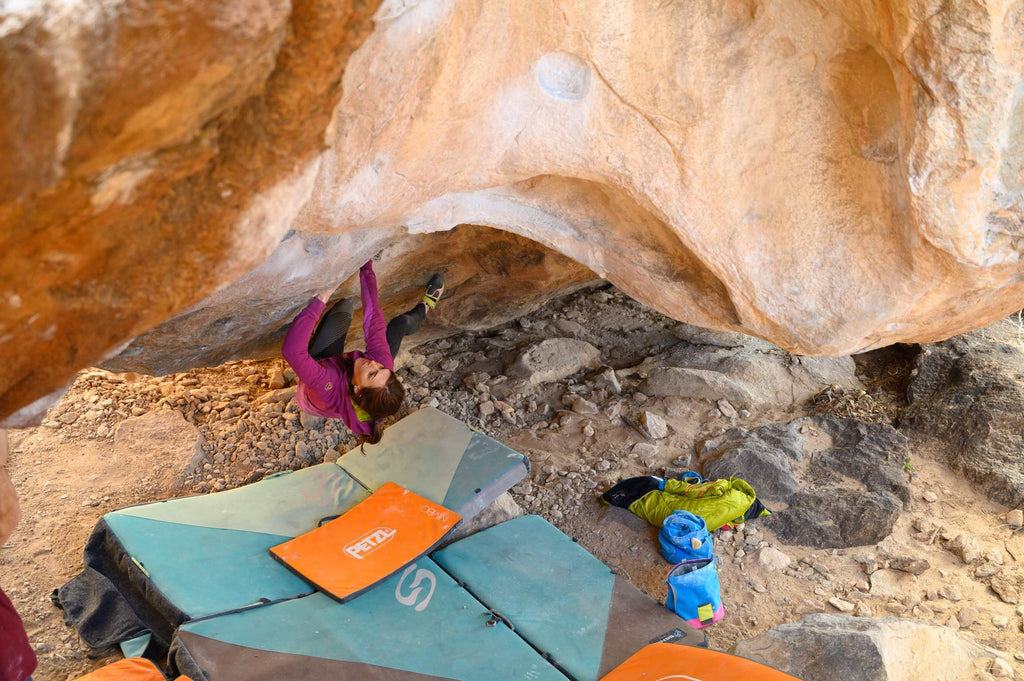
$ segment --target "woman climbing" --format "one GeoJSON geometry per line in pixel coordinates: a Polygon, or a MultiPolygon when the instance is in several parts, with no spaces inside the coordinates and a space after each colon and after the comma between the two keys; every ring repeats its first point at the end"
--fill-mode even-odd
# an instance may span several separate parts
{"type": "Polygon", "coordinates": [[[296,400],[302,411],[325,418],[338,418],[365,443],[376,444],[380,439],[383,427],[382,420],[398,411],[404,398],[404,389],[394,372],[394,358],[404,337],[416,331],[424,319],[428,309],[433,309],[444,290],[441,274],[432,276],[420,301],[411,309],[385,325],[378,298],[377,283],[370,260],[360,268],[360,285],[363,310],[363,327],[366,351],[343,351],[356,300],[352,298],[340,300],[320,319],[330,298],[337,286],[318,295],[296,317],[284,340],[282,354],[299,378],[296,400]]]}

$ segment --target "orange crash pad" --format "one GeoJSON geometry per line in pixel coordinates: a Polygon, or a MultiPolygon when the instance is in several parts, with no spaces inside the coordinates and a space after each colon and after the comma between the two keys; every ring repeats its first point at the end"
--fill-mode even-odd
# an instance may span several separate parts
{"type": "MultiPolygon", "coordinates": [[[[144,658],[127,658],[107,665],[78,679],[78,681],[165,681],[165,677],[154,663],[144,658]]],[[[188,677],[180,676],[175,681],[190,681],[188,677]]]]}
{"type": "Polygon", "coordinates": [[[769,667],[744,658],[703,648],[666,643],[656,643],[645,646],[604,677],[600,681],[662,681],[667,679],[691,681],[735,681],[739,679],[746,681],[801,681],[794,677],[769,667]]]}
{"type": "Polygon", "coordinates": [[[301,577],[334,599],[343,603],[375,585],[434,548],[462,519],[457,513],[389,481],[376,492],[340,517],[314,530],[270,549],[271,555],[301,577]]]}

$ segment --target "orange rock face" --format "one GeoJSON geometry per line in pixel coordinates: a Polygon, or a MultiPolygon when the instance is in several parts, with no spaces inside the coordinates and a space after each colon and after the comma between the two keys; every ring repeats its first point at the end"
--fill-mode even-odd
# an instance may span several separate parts
{"type": "Polygon", "coordinates": [[[1024,306],[1024,91],[1024,6],[1018,3],[936,5],[924,0],[735,0],[689,3],[633,3],[401,0],[338,3],[321,0],[150,3],[132,0],[116,8],[25,5],[0,18],[0,401],[4,416],[61,387],[78,368],[95,364],[160,372],[272,351],[286,324],[312,293],[348,276],[381,247],[385,305],[398,312],[432,268],[450,268],[455,293],[433,331],[498,322],[596,275],[679,321],[754,334],[800,354],[845,354],[897,342],[937,340],[987,323],[1024,306]]]}
{"type": "Polygon", "coordinates": [[[111,9],[66,3],[63,7],[23,5],[0,18],[0,207],[0,417],[62,387],[77,369],[97,363],[125,343],[241,275],[265,258],[282,237],[281,193],[291,191],[293,212],[304,203],[302,174],[323,147],[323,131],[340,96],[340,77],[348,57],[370,30],[373,5],[360,2],[262,1],[153,3],[131,0],[111,9]],[[264,195],[277,196],[273,209],[265,207],[264,195]]]}

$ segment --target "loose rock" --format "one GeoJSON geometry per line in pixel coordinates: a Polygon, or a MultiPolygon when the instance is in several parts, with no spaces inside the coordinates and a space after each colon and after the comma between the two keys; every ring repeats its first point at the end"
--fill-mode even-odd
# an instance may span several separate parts
{"type": "Polygon", "coordinates": [[[790,565],[791,561],[790,557],[780,550],[771,547],[767,547],[757,551],[755,555],[756,561],[759,566],[765,569],[773,571],[781,571],[790,565]]]}
{"type": "Polygon", "coordinates": [[[649,411],[644,411],[640,416],[640,424],[651,438],[657,440],[662,439],[668,436],[668,427],[664,418],[649,411]]]}
{"type": "Polygon", "coordinates": [[[1010,604],[1018,604],[1020,599],[1018,592],[1011,582],[1001,577],[993,577],[990,583],[990,586],[1003,602],[1010,604]]]}
{"type": "Polygon", "coordinates": [[[959,557],[965,563],[970,563],[980,559],[982,555],[982,548],[978,541],[969,535],[961,533],[948,543],[947,549],[959,557]]]}

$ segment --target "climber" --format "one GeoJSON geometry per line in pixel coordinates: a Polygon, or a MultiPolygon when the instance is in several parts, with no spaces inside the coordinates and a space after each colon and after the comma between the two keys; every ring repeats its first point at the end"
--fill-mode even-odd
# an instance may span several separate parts
{"type": "Polygon", "coordinates": [[[375,444],[380,440],[384,419],[398,411],[404,398],[404,388],[394,373],[394,359],[403,338],[418,329],[428,310],[434,308],[444,289],[442,276],[436,273],[432,276],[420,301],[410,310],[392,320],[385,328],[372,261],[368,261],[360,269],[360,283],[363,312],[363,327],[366,350],[344,352],[345,340],[356,304],[353,298],[340,300],[320,319],[336,286],[319,294],[296,317],[283,341],[282,354],[299,378],[296,400],[301,410],[320,417],[339,418],[365,443],[375,444]]]}

